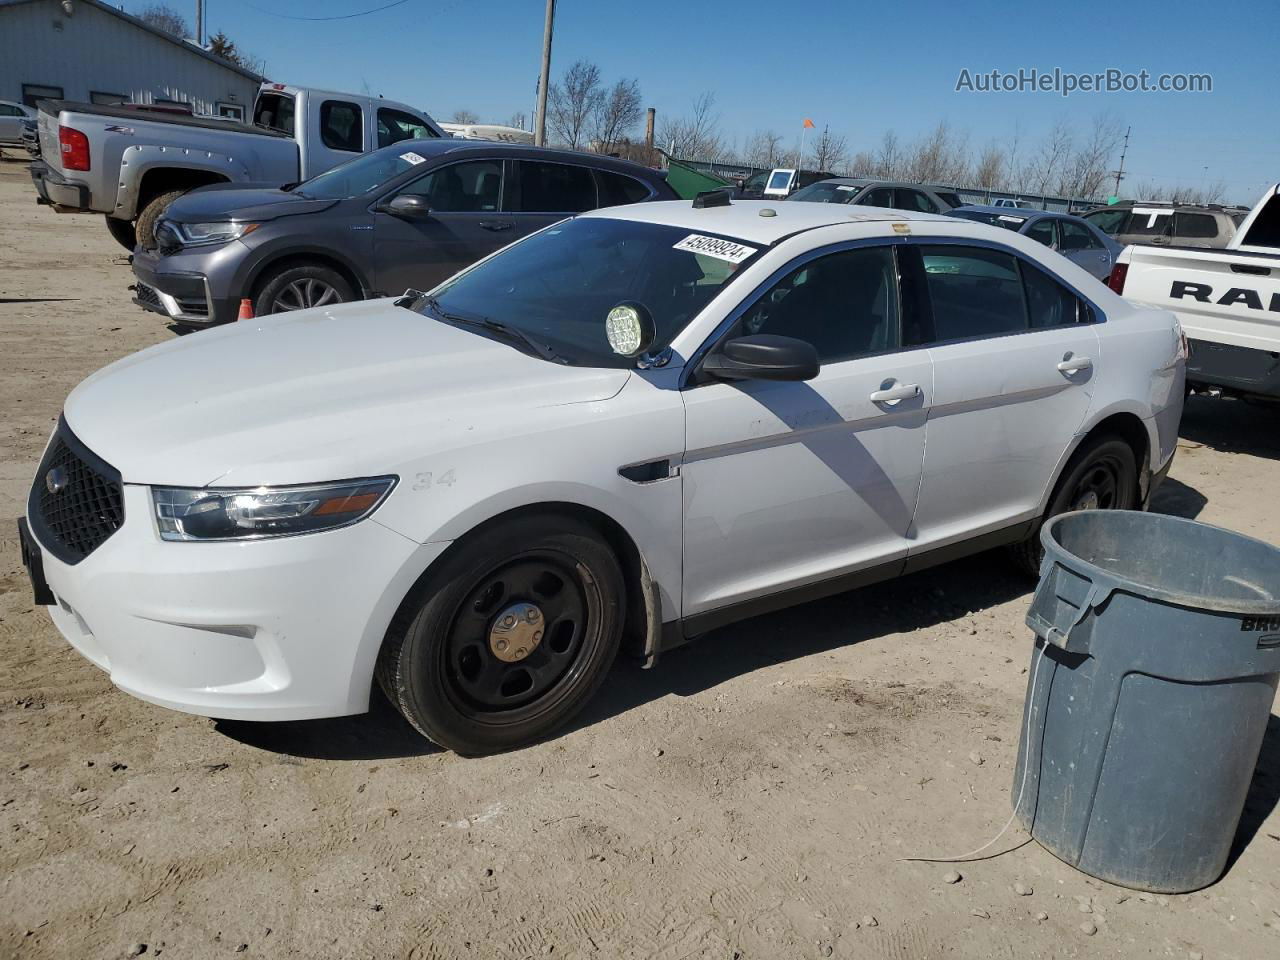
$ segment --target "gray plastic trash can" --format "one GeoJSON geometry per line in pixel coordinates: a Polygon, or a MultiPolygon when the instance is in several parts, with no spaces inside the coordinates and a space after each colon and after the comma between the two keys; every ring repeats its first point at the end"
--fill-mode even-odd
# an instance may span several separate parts
{"type": "Polygon", "coordinates": [[[1027,620],[1037,636],[1029,680],[1013,794],[1018,819],[1042,846],[1064,861],[1093,876],[1128,887],[1159,892],[1184,892],[1210,885],[1224,870],[1262,743],[1280,675],[1280,550],[1266,543],[1194,521],[1142,512],[1088,511],[1060,515],[1041,529],[1046,555],[1027,620]]]}

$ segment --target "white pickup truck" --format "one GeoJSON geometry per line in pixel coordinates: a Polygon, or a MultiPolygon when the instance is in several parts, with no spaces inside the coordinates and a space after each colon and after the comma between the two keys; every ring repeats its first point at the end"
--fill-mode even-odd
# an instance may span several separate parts
{"type": "Polygon", "coordinates": [[[40,100],[38,117],[40,154],[29,169],[40,201],[62,212],[102,213],[113,237],[132,251],[136,240],[150,247],[156,220],[173,199],[197,187],[220,183],[253,183],[273,186],[308,179],[361,153],[402,140],[447,136],[430,116],[407,105],[379,98],[270,83],[261,86],[254,105],[252,124],[146,109],[131,105],[99,105],[53,100],[40,100]]]}
{"type": "Polygon", "coordinates": [[[1280,399],[1280,183],[1268,189],[1223,250],[1183,247],[1127,246],[1119,257],[1107,285],[1127,299],[1171,310],[1177,314],[1191,347],[1185,379],[1192,388],[1247,398],[1280,399]]]}

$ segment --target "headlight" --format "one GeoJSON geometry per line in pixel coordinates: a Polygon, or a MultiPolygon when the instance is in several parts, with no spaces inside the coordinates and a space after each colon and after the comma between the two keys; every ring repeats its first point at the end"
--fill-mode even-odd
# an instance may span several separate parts
{"type": "Polygon", "coordinates": [[[242,222],[184,223],[173,221],[169,222],[185,245],[196,245],[220,243],[240,238],[257,229],[259,223],[242,222]]]}
{"type": "Polygon", "coordinates": [[[161,539],[172,541],[194,541],[255,539],[303,534],[350,525],[370,515],[380,504],[395,485],[395,476],[307,486],[236,488],[180,488],[152,487],[152,496],[161,539]]]}

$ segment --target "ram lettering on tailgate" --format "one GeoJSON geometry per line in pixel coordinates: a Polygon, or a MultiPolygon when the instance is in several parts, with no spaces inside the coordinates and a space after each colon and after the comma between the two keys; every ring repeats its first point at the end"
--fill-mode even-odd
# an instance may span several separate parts
{"type": "Polygon", "coordinates": [[[1280,313],[1280,293],[1271,294],[1269,304],[1264,307],[1261,294],[1254,289],[1232,287],[1217,299],[1213,300],[1213,288],[1208,284],[1183,281],[1172,281],[1169,297],[1173,299],[1189,298],[1202,303],[1215,303],[1225,306],[1241,304],[1252,309],[1280,313]]]}

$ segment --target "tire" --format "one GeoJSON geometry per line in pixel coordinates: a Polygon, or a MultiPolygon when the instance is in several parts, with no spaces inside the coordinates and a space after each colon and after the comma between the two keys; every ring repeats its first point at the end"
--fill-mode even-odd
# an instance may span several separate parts
{"type": "Polygon", "coordinates": [[[145,249],[151,250],[155,248],[156,244],[154,233],[156,222],[172,202],[185,194],[188,190],[172,190],[158,195],[149,201],[138,215],[134,225],[137,242],[145,249]]]}
{"type": "Polygon", "coordinates": [[[383,691],[413,727],[437,744],[465,756],[486,755],[531,743],[559,729],[580,710],[601,685],[618,652],[625,616],[625,587],[618,559],[595,531],[580,521],[559,515],[525,516],[490,528],[462,541],[402,604],[380,651],[375,675],[383,691]],[[537,621],[530,619],[524,603],[538,607],[537,621]],[[512,632],[502,632],[510,619],[521,617],[512,632]]]}
{"type": "Polygon", "coordinates": [[[1045,522],[1057,515],[1074,510],[1087,509],[1135,509],[1138,501],[1138,471],[1136,453],[1127,442],[1115,435],[1103,435],[1088,442],[1075,452],[1061,475],[1044,515],[1027,538],[1008,547],[1012,558],[1021,571],[1033,577],[1038,577],[1044,552],[1039,533],[1045,522]]]}
{"type": "Polygon", "coordinates": [[[104,216],[109,234],[123,247],[132,253],[136,245],[136,233],[134,223],[109,216],[104,216]]]}
{"type": "Polygon", "coordinates": [[[357,299],[348,281],[334,269],[317,263],[295,264],[266,275],[259,285],[254,301],[255,316],[347,302],[357,299]]]}

